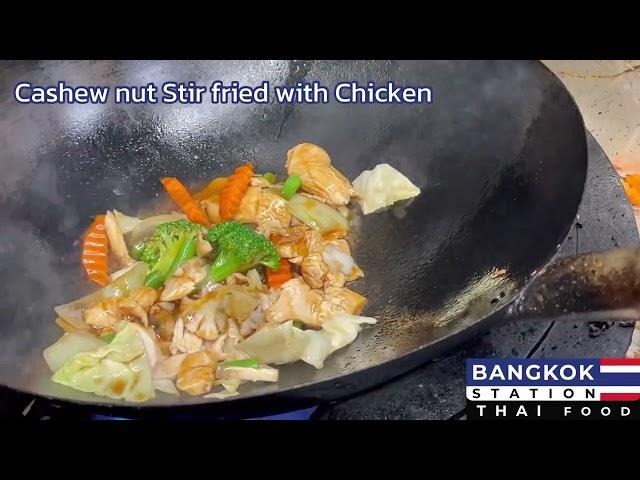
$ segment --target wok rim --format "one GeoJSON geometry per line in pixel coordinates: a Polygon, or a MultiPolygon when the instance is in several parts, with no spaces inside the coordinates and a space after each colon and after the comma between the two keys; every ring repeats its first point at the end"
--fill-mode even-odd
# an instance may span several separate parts
{"type": "MultiPolygon", "coordinates": [[[[169,411],[179,410],[185,413],[194,413],[208,410],[222,416],[235,415],[231,412],[243,412],[238,418],[256,417],[267,411],[271,415],[347,398],[390,381],[430,361],[460,345],[504,320],[504,313],[517,299],[521,298],[527,287],[557,255],[560,244],[549,252],[535,269],[535,274],[530,276],[517,288],[512,296],[472,323],[432,342],[415,348],[387,361],[342,375],[289,387],[269,393],[259,393],[225,399],[204,399],[190,403],[157,404],[141,403],[116,403],[104,402],[101,397],[95,396],[97,401],[72,399],[38,393],[0,383],[0,390],[10,395],[22,395],[35,400],[44,400],[60,406],[78,411],[91,409],[94,416],[102,414],[136,418],[134,413],[144,413],[145,417],[165,417],[169,411]],[[368,375],[376,380],[350,383],[347,388],[330,388],[331,384],[344,383],[357,378],[361,379],[368,375]],[[324,390],[322,395],[303,394],[312,390],[324,390]],[[340,392],[333,395],[325,392],[340,392]],[[255,415],[247,412],[260,412],[255,415]]],[[[560,79],[541,60],[534,60],[550,75],[552,80],[564,91],[575,111],[582,130],[583,167],[580,172],[583,178],[574,210],[574,214],[563,229],[560,242],[564,241],[569,233],[583,198],[586,184],[588,159],[587,133],[583,116],[573,95],[560,79]]]]}

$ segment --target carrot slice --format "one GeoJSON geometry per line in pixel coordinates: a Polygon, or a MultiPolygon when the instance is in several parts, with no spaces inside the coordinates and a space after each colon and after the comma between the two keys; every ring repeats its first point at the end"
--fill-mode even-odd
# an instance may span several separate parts
{"type": "Polygon", "coordinates": [[[87,274],[88,278],[102,286],[106,286],[109,282],[108,267],[108,256],[109,244],[104,225],[105,215],[97,215],[88,230],[84,238],[81,258],[84,269],[87,274]]]}
{"type": "Polygon", "coordinates": [[[200,208],[196,202],[192,197],[186,188],[177,178],[171,177],[165,177],[160,181],[169,195],[174,201],[183,211],[188,216],[186,217],[191,221],[208,227],[212,225],[207,216],[200,208]]]}
{"type": "Polygon", "coordinates": [[[227,182],[221,190],[219,202],[220,208],[220,216],[222,220],[230,220],[237,211],[240,205],[241,201],[247,190],[254,172],[252,164],[249,163],[240,167],[236,168],[235,172],[229,177],[227,182]]]}
{"type": "Polygon", "coordinates": [[[279,288],[285,283],[292,278],[291,265],[288,260],[283,258],[280,262],[280,266],[278,270],[274,270],[266,267],[266,276],[267,284],[269,288],[279,288]]]}

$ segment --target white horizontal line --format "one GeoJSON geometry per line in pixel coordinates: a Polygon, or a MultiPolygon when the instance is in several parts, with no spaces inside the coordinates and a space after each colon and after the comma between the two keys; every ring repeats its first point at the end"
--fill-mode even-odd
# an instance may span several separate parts
{"type": "Polygon", "coordinates": [[[640,365],[624,365],[616,366],[610,365],[612,366],[606,365],[608,366],[600,366],[600,372],[603,373],[640,373],[640,365]]]}
{"type": "Polygon", "coordinates": [[[601,393],[636,393],[640,394],[640,385],[638,386],[607,386],[591,387],[579,386],[571,387],[567,386],[557,387],[538,386],[500,387],[478,387],[466,386],[466,398],[470,400],[479,401],[599,401],[601,393]],[[518,396],[512,396],[515,390],[518,396]],[[594,394],[587,396],[587,392],[594,394]]]}

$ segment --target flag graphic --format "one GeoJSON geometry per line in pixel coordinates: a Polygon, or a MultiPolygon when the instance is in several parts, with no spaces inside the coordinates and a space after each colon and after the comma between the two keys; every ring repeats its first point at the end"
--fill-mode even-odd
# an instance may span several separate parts
{"type": "Polygon", "coordinates": [[[622,386],[607,386],[599,388],[600,398],[601,401],[635,401],[640,399],[640,358],[626,358],[622,359],[600,359],[600,374],[610,378],[612,383],[620,383],[622,386]]]}
{"type": "Polygon", "coordinates": [[[467,399],[475,401],[563,401],[583,402],[612,401],[629,402],[640,400],[640,358],[600,359],[467,359],[467,382],[466,393],[467,399]]]}

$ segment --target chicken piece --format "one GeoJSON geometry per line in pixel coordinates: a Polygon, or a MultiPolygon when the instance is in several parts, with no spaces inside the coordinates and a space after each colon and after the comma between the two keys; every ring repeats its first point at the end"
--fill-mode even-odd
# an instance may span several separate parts
{"type": "Polygon", "coordinates": [[[85,323],[95,328],[100,329],[113,326],[120,320],[127,319],[138,318],[145,327],[148,326],[148,317],[147,313],[151,306],[157,299],[157,291],[148,287],[141,287],[130,294],[130,297],[118,298],[112,298],[103,300],[92,306],[85,309],[83,315],[85,323]]]}
{"type": "Polygon", "coordinates": [[[233,319],[229,318],[226,321],[226,333],[222,334],[219,338],[214,341],[205,341],[203,344],[203,349],[208,351],[215,358],[219,361],[234,360],[247,358],[246,354],[237,350],[236,347],[243,339],[238,325],[233,319]]]}
{"type": "Polygon", "coordinates": [[[261,189],[258,201],[256,216],[257,230],[264,235],[269,237],[273,234],[280,234],[285,233],[291,222],[291,215],[286,207],[286,202],[274,189],[261,189]]]}
{"type": "Polygon", "coordinates": [[[177,376],[176,385],[178,389],[187,393],[193,396],[203,395],[209,392],[213,386],[215,376],[216,360],[206,351],[202,351],[187,355],[182,362],[177,376]]]}
{"type": "Polygon", "coordinates": [[[260,187],[250,186],[247,190],[243,197],[236,213],[234,219],[242,223],[248,223],[253,224],[257,223],[256,218],[257,220],[258,207],[260,199],[261,189],[260,187]]]}
{"type": "Polygon", "coordinates": [[[267,322],[274,322],[279,323],[289,320],[300,320],[312,328],[320,327],[323,322],[337,312],[343,312],[355,315],[359,315],[367,304],[367,298],[345,287],[327,287],[324,293],[310,288],[300,276],[287,282],[282,286],[280,295],[266,313],[267,322]]]}
{"type": "Polygon", "coordinates": [[[319,327],[321,322],[318,316],[318,308],[323,296],[319,291],[311,289],[300,276],[287,281],[282,287],[280,295],[276,302],[267,310],[266,315],[267,322],[273,322],[280,323],[289,320],[297,319],[302,321],[306,324],[315,327],[319,327]]]}
{"type": "Polygon", "coordinates": [[[310,229],[304,225],[288,226],[282,233],[272,235],[270,238],[271,242],[276,246],[295,244],[305,240],[307,231],[310,229]]]}
{"type": "Polygon", "coordinates": [[[250,186],[244,196],[236,214],[234,219],[242,223],[256,224],[259,232],[268,237],[274,233],[284,233],[286,228],[290,225],[292,217],[286,207],[286,201],[274,190],[270,188],[262,188],[254,186],[250,186]]]}
{"type": "Polygon", "coordinates": [[[170,348],[170,352],[174,355],[180,352],[183,353],[192,353],[201,350],[204,341],[201,338],[185,329],[183,320],[179,317],[176,321],[170,348]]]}
{"type": "Polygon", "coordinates": [[[172,355],[171,348],[171,341],[168,341],[160,339],[158,341],[158,346],[160,350],[165,357],[168,357],[172,355]]]}
{"type": "Polygon", "coordinates": [[[323,240],[321,234],[315,230],[309,230],[306,235],[307,249],[307,254],[303,259],[301,263],[301,272],[305,281],[310,287],[319,289],[323,287],[329,269],[324,260],[322,255],[323,247],[323,240]]]}
{"type": "Polygon", "coordinates": [[[207,275],[207,271],[206,264],[204,260],[196,257],[189,260],[184,263],[176,270],[175,275],[178,276],[185,276],[187,277],[196,283],[198,283],[204,279],[207,275]]]}
{"type": "Polygon", "coordinates": [[[319,321],[321,322],[329,318],[335,313],[342,312],[354,315],[359,315],[364,309],[367,303],[367,299],[358,293],[345,287],[327,287],[323,298],[318,307],[318,311],[319,321]]]}
{"type": "Polygon", "coordinates": [[[127,316],[139,318],[142,324],[146,327],[148,326],[148,317],[147,313],[158,297],[157,291],[149,287],[143,286],[134,291],[130,296],[118,300],[118,305],[120,312],[127,316]]]}
{"type": "Polygon", "coordinates": [[[125,267],[134,265],[137,262],[129,255],[122,231],[115,216],[112,211],[107,211],[104,222],[105,230],[109,240],[109,244],[111,252],[119,265],[125,267]]]}
{"type": "Polygon", "coordinates": [[[198,257],[189,260],[176,270],[175,274],[166,283],[160,297],[161,301],[175,301],[183,298],[187,296],[195,290],[196,284],[203,280],[207,274],[204,260],[198,257]]]}
{"type": "Polygon", "coordinates": [[[228,335],[224,334],[214,341],[203,341],[203,350],[207,351],[218,361],[223,361],[227,359],[225,352],[223,350],[224,341],[225,341],[228,335]]]}
{"type": "Polygon", "coordinates": [[[288,175],[300,175],[303,190],[320,197],[333,205],[345,205],[350,202],[350,197],[357,194],[347,178],[331,165],[331,160],[327,152],[319,146],[308,143],[302,143],[288,150],[286,165],[288,175]]]}
{"type": "Polygon", "coordinates": [[[284,230],[284,234],[275,234],[270,239],[278,251],[281,258],[286,258],[292,263],[300,265],[303,259],[308,253],[308,244],[307,237],[310,231],[305,225],[293,225],[284,230]]]}
{"type": "Polygon", "coordinates": [[[147,313],[157,300],[158,298],[158,294],[156,290],[149,287],[143,286],[133,291],[127,299],[134,301],[140,305],[147,313]]]}
{"type": "Polygon", "coordinates": [[[175,276],[167,281],[160,297],[162,301],[175,301],[186,297],[195,290],[196,283],[189,278],[182,276],[175,276]]]}
{"type": "Polygon", "coordinates": [[[241,322],[247,319],[255,309],[259,303],[261,294],[259,290],[246,286],[228,286],[228,293],[225,297],[222,305],[225,313],[233,319],[241,322]]]}
{"type": "Polygon", "coordinates": [[[152,315],[157,313],[161,310],[163,310],[169,312],[174,312],[177,305],[171,302],[163,302],[161,301],[156,303],[151,307],[149,311],[149,315],[152,315]]]}
{"type": "Polygon", "coordinates": [[[271,299],[269,295],[262,293],[259,298],[259,302],[257,306],[253,311],[240,325],[240,334],[246,338],[263,326],[266,320],[266,312],[270,307],[272,303],[271,299]]]}
{"type": "Polygon", "coordinates": [[[227,328],[226,337],[223,344],[223,350],[227,356],[228,359],[235,359],[246,358],[246,354],[237,351],[236,348],[239,342],[243,341],[243,338],[240,333],[240,329],[236,321],[230,318],[227,321],[227,328]]]}
{"type": "Polygon", "coordinates": [[[303,240],[297,243],[289,243],[276,246],[279,256],[288,260],[289,262],[300,266],[304,258],[308,254],[306,241],[303,240]]]}
{"type": "Polygon", "coordinates": [[[301,260],[301,272],[307,284],[314,288],[321,288],[329,286],[341,287],[348,281],[354,280],[363,276],[362,270],[354,263],[348,242],[342,238],[327,240],[316,231],[308,231],[306,237],[308,254],[301,260]]]}
{"type": "Polygon", "coordinates": [[[147,313],[143,307],[139,304],[131,299],[126,298],[119,301],[118,305],[120,312],[130,317],[134,317],[138,318],[145,327],[148,326],[148,317],[147,313]]]}
{"type": "Polygon", "coordinates": [[[203,237],[202,233],[199,233],[197,237],[197,253],[198,257],[202,257],[205,256],[213,250],[213,248],[209,242],[203,238],[203,237]]]}
{"type": "Polygon", "coordinates": [[[113,326],[122,319],[123,316],[118,307],[118,298],[113,298],[101,301],[94,305],[85,309],[83,315],[85,323],[95,328],[100,329],[113,326]]]}
{"type": "MultiPolygon", "coordinates": [[[[175,327],[176,320],[172,310],[160,307],[164,302],[154,305],[149,312],[149,322],[161,339],[169,342],[172,340],[175,327]]],[[[169,305],[174,306],[170,302],[169,305]]]]}
{"type": "Polygon", "coordinates": [[[173,355],[158,362],[153,369],[153,379],[166,379],[173,380],[178,376],[181,364],[188,354],[180,353],[182,354],[173,355]]]}

